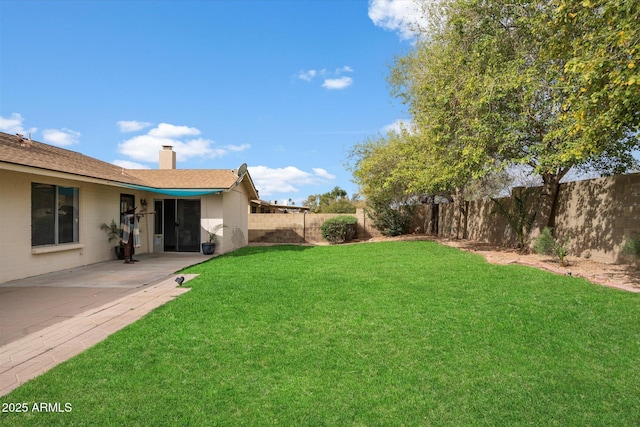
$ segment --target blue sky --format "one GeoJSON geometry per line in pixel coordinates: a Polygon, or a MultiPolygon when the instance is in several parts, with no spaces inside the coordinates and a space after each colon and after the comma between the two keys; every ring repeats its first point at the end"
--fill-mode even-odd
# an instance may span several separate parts
{"type": "Polygon", "coordinates": [[[157,168],[160,145],[173,145],[178,157],[178,168],[235,168],[246,162],[262,199],[284,201],[290,198],[300,205],[310,194],[324,193],[339,185],[350,194],[358,191],[344,165],[351,147],[408,117],[402,105],[391,97],[386,79],[394,56],[404,54],[412,47],[410,25],[419,15],[412,0],[204,1],[0,1],[0,131],[30,134],[33,139],[79,152],[111,163],[134,168],[157,168]]]}

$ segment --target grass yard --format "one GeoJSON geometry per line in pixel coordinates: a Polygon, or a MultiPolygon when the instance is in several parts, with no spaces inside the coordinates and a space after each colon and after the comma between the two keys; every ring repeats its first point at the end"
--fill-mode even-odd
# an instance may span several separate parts
{"type": "Polygon", "coordinates": [[[0,399],[1,403],[71,402],[72,413],[0,414],[1,425],[99,425],[128,426],[290,425],[363,426],[388,425],[509,426],[640,426],[640,295],[593,285],[581,279],[557,276],[528,267],[489,265],[479,256],[424,241],[312,247],[248,247],[184,271],[201,275],[188,283],[194,289],[88,350],[0,399]]]}

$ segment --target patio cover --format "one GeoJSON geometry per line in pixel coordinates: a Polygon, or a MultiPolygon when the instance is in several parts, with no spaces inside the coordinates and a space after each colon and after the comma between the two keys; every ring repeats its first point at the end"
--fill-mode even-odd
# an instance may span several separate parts
{"type": "Polygon", "coordinates": [[[206,189],[198,189],[176,188],[158,188],[139,185],[122,183],[123,186],[128,188],[156,193],[178,197],[199,196],[211,194],[219,194],[225,191],[225,189],[216,188],[206,189]]]}

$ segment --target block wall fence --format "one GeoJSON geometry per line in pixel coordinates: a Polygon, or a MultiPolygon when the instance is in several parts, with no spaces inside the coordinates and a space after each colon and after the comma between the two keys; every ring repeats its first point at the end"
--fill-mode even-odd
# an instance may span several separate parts
{"type": "MultiPolygon", "coordinates": [[[[604,263],[625,263],[622,248],[628,236],[640,231],[640,173],[632,174],[565,183],[561,184],[557,206],[555,232],[558,237],[567,238],[570,255],[583,257],[604,263]]],[[[326,219],[339,216],[339,214],[302,214],[249,214],[249,243],[326,243],[320,233],[320,227],[326,219]]],[[[500,246],[515,247],[517,240],[503,216],[497,212],[495,203],[489,199],[466,202],[461,226],[463,238],[500,246]]],[[[436,205],[421,205],[417,207],[412,224],[412,233],[430,234],[445,237],[451,233],[453,219],[453,203],[445,203],[436,205]]],[[[382,234],[372,226],[372,221],[360,208],[354,215],[358,220],[358,239],[368,239],[382,234]]],[[[506,205],[512,204],[511,196],[499,200],[506,205]]]]}
{"type": "MultiPolygon", "coordinates": [[[[586,258],[603,263],[622,263],[626,261],[621,251],[628,236],[640,231],[640,173],[565,183],[561,184],[556,210],[555,231],[556,236],[568,239],[567,245],[570,255],[586,258]]],[[[479,200],[466,203],[462,224],[463,238],[501,246],[516,247],[516,237],[509,227],[505,218],[497,212],[495,203],[490,200],[479,200]]],[[[453,221],[453,203],[438,205],[438,235],[447,236],[451,229],[453,221]]],[[[511,198],[503,198],[501,203],[511,204],[511,198]]],[[[422,209],[433,209],[429,206],[422,209]]]]}
{"type": "Polygon", "coordinates": [[[382,234],[372,226],[372,222],[362,209],[358,209],[355,214],[320,214],[298,213],[274,214],[266,213],[249,215],[249,243],[310,243],[314,244],[327,242],[321,236],[320,226],[328,219],[343,215],[353,216],[357,218],[357,239],[368,239],[382,234]]]}

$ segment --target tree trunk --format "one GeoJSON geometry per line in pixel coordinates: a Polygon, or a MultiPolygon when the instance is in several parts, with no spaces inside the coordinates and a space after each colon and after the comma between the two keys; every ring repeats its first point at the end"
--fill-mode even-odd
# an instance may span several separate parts
{"type": "Polygon", "coordinates": [[[438,226],[439,212],[439,205],[435,203],[432,200],[431,209],[431,215],[429,223],[428,228],[427,234],[434,235],[438,236],[438,230],[439,230],[438,226]]]}
{"type": "Polygon", "coordinates": [[[558,200],[560,180],[564,174],[545,174],[542,176],[543,182],[542,191],[539,200],[539,205],[536,217],[532,228],[531,239],[535,239],[545,227],[549,227],[553,228],[555,224],[556,205],[558,200]]]}
{"type": "Polygon", "coordinates": [[[457,240],[461,238],[464,232],[462,229],[464,210],[464,206],[463,193],[462,188],[456,186],[455,192],[453,196],[453,206],[454,210],[453,215],[453,220],[450,237],[457,240]]]}

